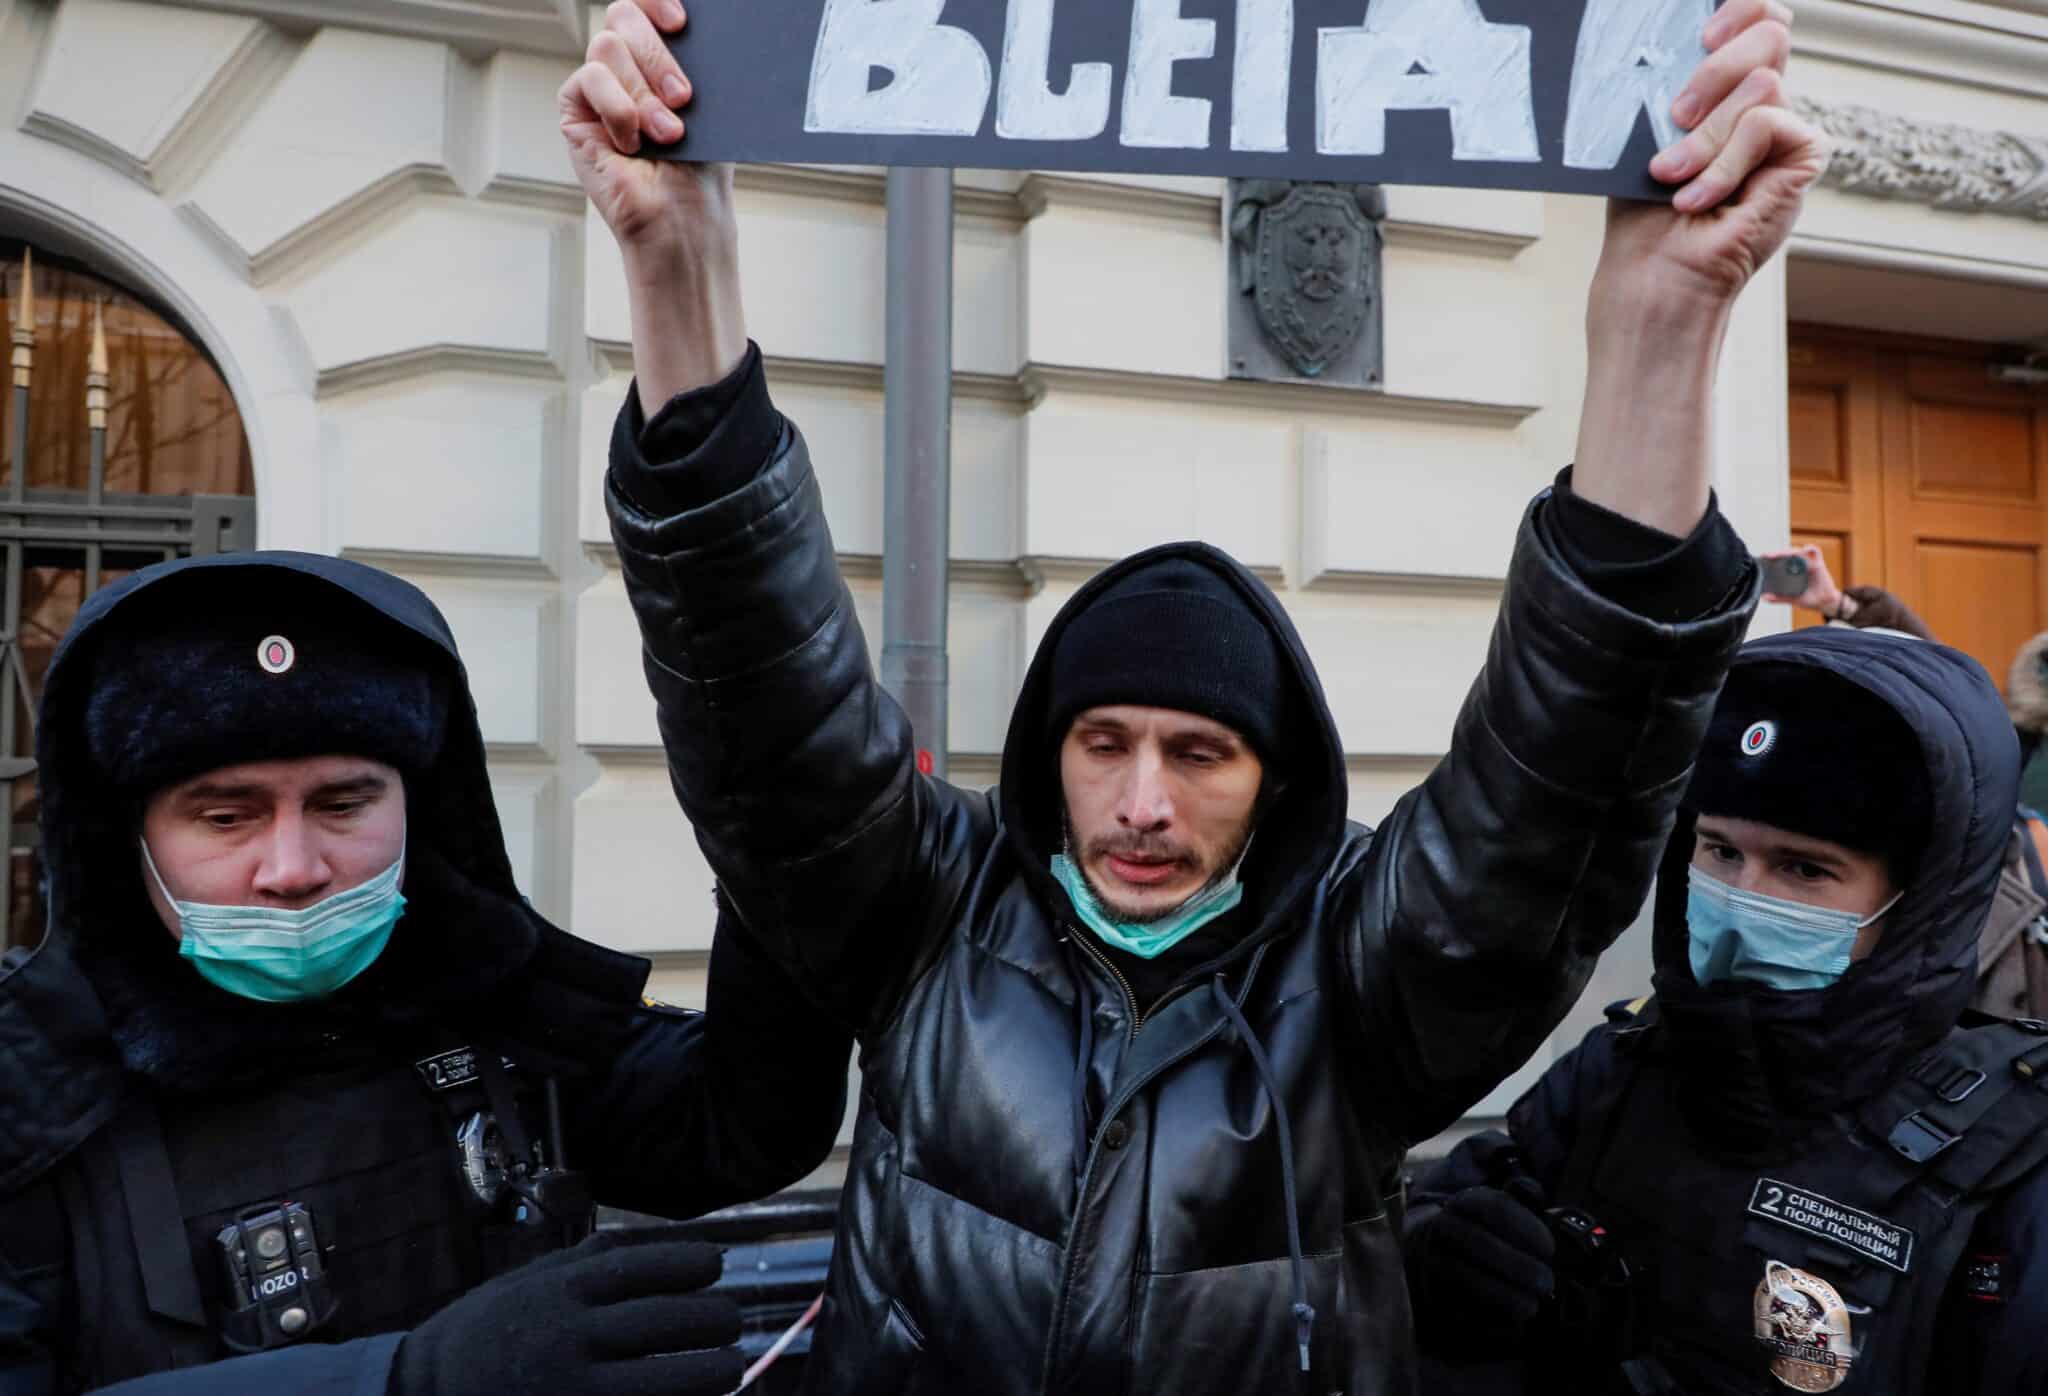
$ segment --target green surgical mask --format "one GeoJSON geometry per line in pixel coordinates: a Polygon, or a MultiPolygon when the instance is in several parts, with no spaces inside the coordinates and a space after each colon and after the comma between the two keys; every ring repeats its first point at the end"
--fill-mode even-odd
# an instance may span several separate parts
{"type": "Polygon", "coordinates": [[[381,955],[407,903],[400,890],[405,863],[404,850],[390,867],[363,883],[296,911],[262,906],[221,906],[176,900],[162,880],[145,840],[142,848],[151,876],[179,919],[180,953],[203,978],[229,993],[264,1002],[294,1002],[326,997],[354,979],[381,955]]]}
{"type": "Polygon", "coordinates": [[[1063,853],[1051,858],[1051,872],[1067,893],[1079,918],[1104,944],[1146,960],[1153,959],[1236,907],[1243,901],[1244,889],[1239,877],[1242,856],[1224,876],[1198,892],[1170,914],[1153,922],[1137,923],[1116,919],[1103,907],[1079,866],[1063,853]]]}

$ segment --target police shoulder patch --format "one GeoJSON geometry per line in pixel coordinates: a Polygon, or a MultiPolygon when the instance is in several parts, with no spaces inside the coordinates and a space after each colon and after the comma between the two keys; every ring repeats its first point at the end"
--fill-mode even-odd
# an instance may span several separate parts
{"type": "MultiPolygon", "coordinates": [[[[462,1046],[414,1062],[415,1069],[429,1089],[438,1092],[466,1085],[478,1079],[480,1073],[475,1048],[462,1046]]],[[[516,1069],[516,1064],[510,1057],[500,1057],[507,1070],[516,1069]]]]}
{"type": "Polygon", "coordinates": [[[1915,1232],[1877,1216],[1833,1200],[1804,1187],[1768,1177],[1759,1178],[1747,1209],[1750,1213],[1836,1245],[1904,1274],[1910,1269],[1916,1239],[1915,1232]]]}

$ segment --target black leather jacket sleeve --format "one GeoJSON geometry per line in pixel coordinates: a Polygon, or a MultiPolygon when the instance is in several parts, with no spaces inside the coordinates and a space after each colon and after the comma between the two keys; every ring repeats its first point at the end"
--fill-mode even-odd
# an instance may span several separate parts
{"type": "Polygon", "coordinates": [[[1528,1059],[1584,989],[1596,957],[1630,924],[1648,893],[1723,679],[1758,599],[1758,574],[1747,562],[1723,604],[1703,620],[1655,622],[1601,597],[1571,570],[1546,532],[1547,490],[1525,515],[1484,667],[1456,718],[1450,752],[1382,824],[1365,856],[1353,928],[1339,946],[1375,1048],[1394,1057],[1369,1073],[1382,1118],[1397,1120],[1408,1144],[1428,1138],[1456,1119],[1515,1065],[1528,1059]]]}
{"type": "MultiPolygon", "coordinates": [[[[840,1024],[857,1031],[874,1026],[923,953],[948,927],[972,866],[994,833],[990,802],[918,774],[908,719],[877,682],[850,594],[840,573],[807,446],[795,426],[783,421],[772,455],[739,488],[672,513],[641,497],[684,462],[661,460],[658,432],[644,449],[627,411],[613,434],[606,498],[628,590],[643,633],[645,670],[655,698],[674,789],[723,890],[744,924],[840,1024]]],[[[743,432],[714,433],[704,452],[743,432]]]]}
{"type": "Polygon", "coordinates": [[[768,1194],[802,1179],[828,1156],[844,1116],[851,1033],[808,1005],[807,995],[749,937],[736,933],[723,908],[712,951],[706,1012],[649,1004],[638,1011],[618,1053],[598,1077],[564,1090],[569,1164],[587,1174],[598,1202],[680,1220],[768,1194]]]}

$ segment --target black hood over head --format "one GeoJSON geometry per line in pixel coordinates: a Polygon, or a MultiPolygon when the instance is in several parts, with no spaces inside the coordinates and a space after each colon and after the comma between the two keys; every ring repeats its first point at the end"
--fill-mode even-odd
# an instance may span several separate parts
{"type": "Polygon", "coordinates": [[[49,933],[38,950],[0,977],[0,1061],[12,1055],[46,1097],[35,1104],[0,1087],[0,1125],[22,1110],[22,1130],[0,1129],[0,1187],[62,1155],[105,1116],[124,1070],[172,1092],[256,1085],[310,1060],[331,1061],[337,1039],[367,1047],[425,1023],[503,1023],[535,1059],[572,1063],[608,1037],[591,1019],[588,1048],[560,1029],[560,1013],[639,993],[646,962],[572,940],[533,913],[516,886],[488,777],[484,739],[452,632],[432,602],[412,584],[364,564],[319,555],[268,551],[179,560],[141,570],[90,597],[57,649],[45,678],[35,733],[49,933]],[[224,585],[253,613],[276,601],[276,630],[305,651],[320,642],[303,624],[309,597],[320,614],[349,614],[352,644],[379,644],[429,674],[437,702],[432,759],[407,772],[406,911],[379,961],[329,999],[297,1004],[256,1003],[216,988],[191,969],[147,900],[139,858],[139,803],[101,780],[88,732],[107,730],[108,713],[93,711],[94,681],[101,646],[119,639],[127,619],[157,615],[187,590],[195,599],[221,595],[224,585]],[[524,1022],[550,1025],[521,1036],[524,1022]]]}
{"type": "MultiPolygon", "coordinates": [[[[1050,875],[1049,860],[1062,841],[1064,810],[1057,756],[1064,731],[1052,731],[1056,717],[1074,712],[1055,680],[1063,635],[1135,574],[1170,576],[1196,567],[1211,575],[1204,601],[1227,590],[1270,638],[1277,681],[1264,683],[1265,657],[1249,669],[1280,703],[1260,744],[1285,753],[1279,770],[1268,760],[1267,787],[1284,786],[1283,794],[1261,813],[1242,875],[1247,891],[1247,945],[1281,932],[1327,870],[1343,842],[1348,791],[1343,749],[1316,671],[1292,622],[1269,587],[1241,564],[1211,544],[1184,541],[1155,547],[1120,561],[1091,579],[1060,609],[1040,642],[1016,702],[1006,739],[1001,773],[1001,801],[1006,834],[1038,894],[1063,921],[1071,917],[1065,892],[1050,875]]],[[[1204,693],[1184,675],[1173,675],[1161,691],[1188,689],[1206,715],[1230,714],[1229,695],[1204,693]]],[[[1220,634],[1218,645],[1260,653],[1239,634],[1220,634]]],[[[1232,659],[1219,648],[1215,671],[1228,671],[1232,659]]],[[[1148,705],[1180,707],[1161,698],[1148,705]]],[[[1143,637],[1134,637],[1133,648],[1143,651],[1143,637]]]]}
{"type": "MultiPolygon", "coordinates": [[[[1766,637],[1746,644],[1735,659],[1730,685],[1758,666],[1809,667],[1837,677],[1890,708],[1914,739],[1894,752],[1896,760],[1918,762],[1926,804],[1903,895],[1887,915],[1877,948],[1828,988],[1794,993],[1746,983],[1698,987],[1689,964],[1686,905],[1696,808],[1682,810],[1661,866],[1654,917],[1655,1017],[1678,1060],[1682,1101],[1703,1139],[1738,1153],[1785,1144],[1802,1128],[1867,1099],[1954,1027],[1974,996],[1978,940],[1992,904],[2015,814],[2019,771],[2018,747],[2000,695],[1980,664],[1955,649],[1903,636],[1828,627],[1766,637]]],[[[1837,780],[1832,797],[1850,803],[1867,795],[1853,777],[1837,780]]]]}

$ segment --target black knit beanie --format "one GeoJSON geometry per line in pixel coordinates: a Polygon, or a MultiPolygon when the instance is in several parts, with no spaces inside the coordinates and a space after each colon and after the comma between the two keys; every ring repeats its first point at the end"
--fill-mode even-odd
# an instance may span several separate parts
{"type": "Polygon", "coordinates": [[[1738,665],[1731,673],[1717,705],[1684,805],[1694,813],[1752,820],[1889,858],[1897,877],[1924,839],[1929,789],[1923,754],[1914,732],[1892,707],[1861,685],[1828,670],[1797,663],[1767,662],[1738,665]]]}
{"type": "Polygon", "coordinates": [[[1292,691],[1278,639],[1251,601],[1222,575],[1190,559],[1166,557],[1116,580],[1070,621],[1058,637],[1050,668],[1048,741],[1057,746],[1078,714],[1093,707],[1122,704],[1166,708],[1198,714],[1237,730],[1268,765],[1284,762],[1292,691]]]}
{"type": "Polygon", "coordinates": [[[429,768],[439,753],[446,727],[449,681],[432,648],[329,583],[283,571],[259,574],[240,569],[201,572],[157,582],[103,623],[92,660],[84,719],[87,750],[95,773],[111,790],[135,800],[213,769],[242,763],[341,754],[368,757],[413,775],[429,768]]]}

